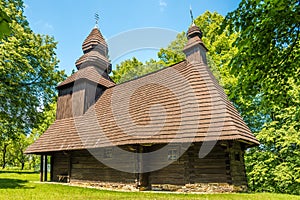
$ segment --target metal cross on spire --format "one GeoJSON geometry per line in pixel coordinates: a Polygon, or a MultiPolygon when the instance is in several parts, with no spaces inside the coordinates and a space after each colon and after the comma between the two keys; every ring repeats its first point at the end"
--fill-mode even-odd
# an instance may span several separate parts
{"type": "Polygon", "coordinates": [[[95,18],[96,22],[95,26],[98,28],[99,14],[97,13],[95,13],[95,18]]]}
{"type": "Polygon", "coordinates": [[[192,23],[193,25],[194,23],[194,19],[192,11],[192,6],[190,4],[190,12],[192,23]]]}

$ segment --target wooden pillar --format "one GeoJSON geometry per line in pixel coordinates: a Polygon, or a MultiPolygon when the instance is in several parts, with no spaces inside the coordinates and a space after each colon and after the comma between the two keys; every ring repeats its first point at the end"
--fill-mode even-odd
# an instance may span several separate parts
{"type": "Polygon", "coordinates": [[[40,160],[40,182],[43,182],[43,155],[41,155],[40,160]]]}
{"type": "Polygon", "coordinates": [[[144,147],[140,145],[139,148],[138,153],[139,151],[139,160],[138,158],[139,164],[139,189],[142,190],[148,190],[149,188],[149,173],[147,173],[143,172],[144,169],[143,154],[145,151],[144,147]]]}
{"type": "Polygon", "coordinates": [[[72,165],[72,155],[73,154],[69,153],[68,158],[68,175],[67,182],[70,182],[71,177],[72,165]]]}
{"type": "Polygon", "coordinates": [[[50,158],[50,181],[54,181],[54,175],[53,171],[54,167],[54,158],[53,154],[50,158]]]}
{"type": "Polygon", "coordinates": [[[44,158],[44,180],[46,183],[47,179],[47,170],[48,172],[47,167],[47,155],[45,155],[44,158]]]}

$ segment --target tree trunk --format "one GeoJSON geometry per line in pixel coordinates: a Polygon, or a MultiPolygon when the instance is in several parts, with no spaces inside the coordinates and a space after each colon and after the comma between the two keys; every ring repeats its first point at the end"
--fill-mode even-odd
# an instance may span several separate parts
{"type": "Polygon", "coordinates": [[[25,165],[25,162],[21,162],[21,170],[23,170],[25,165]]]}
{"type": "Polygon", "coordinates": [[[3,170],[6,166],[6,158],[7,146],[9,145],[4,143],[3,149],[2,152],[3,153],[2,158],[3,162],[2,167],[3,170]]]}

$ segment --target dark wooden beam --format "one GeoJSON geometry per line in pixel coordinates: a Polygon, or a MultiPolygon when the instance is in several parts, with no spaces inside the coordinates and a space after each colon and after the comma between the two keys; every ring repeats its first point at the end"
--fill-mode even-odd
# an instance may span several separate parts
{"type": "Polygon", "coordinates": [[[54,181],[54,176],[53,171],[54,167],[53,169],[54,165],[54,156],[53,154],[50,158],[50,181],[54,181]]]}
{"type": "Polygon", "coordinates": [[[139,156],[139,160],[138,158],[139,165],[138,163],[139,167],[139,188],[141,191],[145,190],[149,190],[150,186],[149,185],[149,173],[142,172],[144,171],[144,166],[143,153],[147,152],[146,151],[145,147],[144,147],[141,145],[139,145],[139,150],[138,148],[139,156]]]}
{"type": "Polygon", "coordinates": [[[43,155],[41,155],[40,158],[40,182],[43,182],[43,155]]]}
{"type": "Polygon", "coordinates": [[[47,179],[47,174],[48,176],[47,171],[48,171],[47,168],[47,155],[45,155],[44,158],[44,180],[46,183],[47,179]]]}
{"type": "Polygon", "coordinates": [[[71,151],[68,156],[68,177],[67,182],[70,182],[72,169],[72,156],[71,151]]]}

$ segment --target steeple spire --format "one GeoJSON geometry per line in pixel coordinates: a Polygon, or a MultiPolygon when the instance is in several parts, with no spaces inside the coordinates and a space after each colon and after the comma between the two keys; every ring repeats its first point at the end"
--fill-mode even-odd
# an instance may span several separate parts
{"type": "Polygon", "coordinates": [[[96,19],[95,24],[95,28],[99,28],[98,22],[99,20],[99,14],[97,13],[95,13],[95,21],[96,19]]]}
{"type": "Polygon", "coordinates": [[[84,41],[82,45],[82,49],[84,54],[77,60],[75,64],[78,70],[85,67],[92,66],[96,67],[102,71],[107,75],[104,76],[108,76],[108,75],[111,71],[111,65],[108,58],[108,46],[98,27],[98,24],[99,16],[96,12],[95,16],[96,24],[95,26],[87,37],[84,41]]]}
{"type": "MultiPolygon", "coordinates": [[[[193,23],[189,28],[187,32],[187,35],[188,41],[183,50],[184,54],[185,53],[187,61],[191,63],[203,63],[207,64],[206,55],[206,53],[208,50],[205,46],[202,40],[202,31],[193,23]]],[[[191,16],[192,18],[192,13],[191,16]]]]}
{"type": "Polygon", "coordinates": [[[192,22],[193,25],[194,23],[194,19],[192,10],[192,6],[190,4],[190,14],[192,22]]]}

